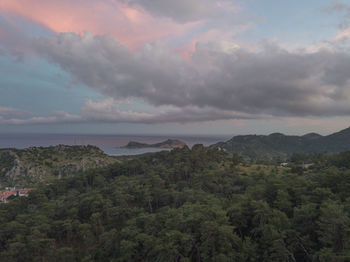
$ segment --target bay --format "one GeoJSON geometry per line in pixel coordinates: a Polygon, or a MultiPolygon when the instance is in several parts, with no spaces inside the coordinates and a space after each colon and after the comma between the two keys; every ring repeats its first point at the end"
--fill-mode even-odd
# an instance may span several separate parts
{"type": "Polygon", "coordinates": [[[186,143],[190,148],[195,144],[202,144],[206,146],[222,141],[226,141],[229,137],[225,136],[184,136],[154,135],[153,136],[147,135],[105,135],[57,134],[19,134],[0,134],[0,148],[13,148],[22,149],[30,147],[45,147],[58,145],[62,144],[67,145],[93,145],[102,149],[106,154],[114,156],[145,154],[143,153],[163,151],[167,149],[151,148],[132,149],[120,148],[125,145],[130,141],[135,141],[143,143],[150,143],[148,144],[158,143],[168,139],[178,139],[186,143]]]}

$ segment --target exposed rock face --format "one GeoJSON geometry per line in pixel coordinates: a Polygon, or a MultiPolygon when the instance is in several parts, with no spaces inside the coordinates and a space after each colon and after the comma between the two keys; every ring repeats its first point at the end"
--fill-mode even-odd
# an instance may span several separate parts
{"type": "Polygon", "coordinates": [[[79,172],[87,169],[103,167],[118,161],[118,160],[105,154],[102,150],[94,146],[72,146],[58,145],[60,146],[46,147],[33,147],[21,150],[15,149],[0,149],[0,184],[4,186],[24,186],[35,183],[40,182],[50,181],[51,179],[60,178],[73,175],[79,172]]]}

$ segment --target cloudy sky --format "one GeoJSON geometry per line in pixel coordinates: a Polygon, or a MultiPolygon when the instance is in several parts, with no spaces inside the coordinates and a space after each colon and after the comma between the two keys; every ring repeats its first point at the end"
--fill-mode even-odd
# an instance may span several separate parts
{"type": "Polygon", "coordinates": [[[15,132],[153,134],[234,134],[282,132],[290,134],[300,134],[314,131],[327,134],[350,126],[350,4],[348,0],[300,0],[290,1],[268,0],[27,0],[0,0],[0,133],[15,132]]]}

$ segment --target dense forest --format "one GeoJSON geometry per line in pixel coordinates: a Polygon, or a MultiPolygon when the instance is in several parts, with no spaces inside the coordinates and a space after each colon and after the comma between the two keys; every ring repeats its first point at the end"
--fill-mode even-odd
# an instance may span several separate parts
{"type": "Polygon", "coordinates": [[[251,169],[251,163],[241,163],[242,159],[230,156],[221,150],[196,145],[192,149],[186,148],[152,154],[122,163],[116,163],[104,168],[87,171],[72,177],[65,178],[31,192],[28,198],[19,197],[8,204],[0,204],[0,261],[170,261],[243,261],[350,261],[350,151],[331,156],[323,155],[293,155],[292,168],[271,168],[268,172],[260,167],[251,169]],[[298,162],[313,161],[312,170],[298,169],[298,162]]]}

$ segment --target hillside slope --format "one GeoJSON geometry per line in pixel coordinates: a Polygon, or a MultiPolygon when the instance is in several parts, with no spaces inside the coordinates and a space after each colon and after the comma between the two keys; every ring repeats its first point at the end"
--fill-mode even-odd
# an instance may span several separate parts
{"type": "Polygon", "coordinates": [[[75,262],[136,261],[151,262],[155,261],[250,262],[292,261],[309,262],[350,261],[350,225],[349,202],[350,169],[342,165],[300,175],[288,169],[271,166],[244,166],[244,172],[233,166],[230,158],[221,150],[196,145],[192,148],[175,149],[169,152],[161,152],[100,169],[91,170],[72,177],[67,177],[46,186],[41,186],[30,192],[27,198],[19,197],[6,204],[0,205],[0,261],[22,262],[26,261],[75,262]]]}
{"type": "Polygon", "coordinates": [[[94,146],[72,146],[58,145],[60,146],[44,147],[33,147],[21,150],[17,149],[0,149],[0,184],[3,186],[25,186],[39,182],[48,181],[55,178],[59,178],[75,174],[75,173],[89,169],[103,167],[117,161],[116,159],[107,155],[100,149],[94,146]]]}
{"type": "Polygon", "coordinates": [[[338,152],[350,149],[350,128],[341,131],[327,136],[322,136],[316,133],[312,133],[301,136],[290,136],[279,133],[274,133],[266,136],[264,135],[248,135],[236,136],[225,142],[221,142],[211,146],[214,147],[222,148],[229,152],[237,153],[250,158],[267,159],[285,158],[294,153],[318,153],[327,152],[331,153],[338,152]]]}

